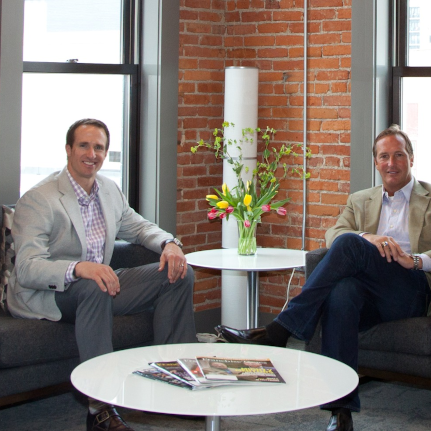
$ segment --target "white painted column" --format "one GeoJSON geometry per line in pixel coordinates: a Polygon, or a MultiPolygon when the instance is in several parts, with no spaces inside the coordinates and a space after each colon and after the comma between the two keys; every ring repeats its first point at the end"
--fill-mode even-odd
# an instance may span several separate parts
{"type": "MultiPolygon", "coordinates": [[[[235,127],[229,127],[225,129],[225,140],[231,139],[238,142],[242,139],[242,130],[246,128],[257,128],[258,124],[258,69],[253,67],[228,67],[225,71],[225,88],[224,121],[234,123],[235,127]]],[[[235,271],[222,271],[222,324],[237,328],[247,328],[247,277],[245,272],[235,271]]],[[[257,157],[257,137],[255,132],[252,143],[246,141],[242,146],[242,150],[244,166],[242,176],[244,182],[252,178],[252,171],[256,167],[257,157]],[[249,172],[245,173],[245,166],[249,167],[249,172]]],[[[238,233],[237,222],[234,217],[230,217],[228,221],[223,218],[222,225],[222,248],[238,248],[238,233]]],[[[230,165],[224,160],[223,173],[223,181],[232,190],[237,184],[237,178],[230,165]]],[[[228,149],[232,157],[238,157],[238,151],[233,146],[228,149]]]]}

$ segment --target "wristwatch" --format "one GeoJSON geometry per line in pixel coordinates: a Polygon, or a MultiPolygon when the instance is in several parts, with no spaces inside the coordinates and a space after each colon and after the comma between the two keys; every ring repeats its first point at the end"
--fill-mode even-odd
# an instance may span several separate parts
{"type": "Polygon", "coordinates": [[[183,247],[183,243],[178,239],[176,238],[172,238],[174,239],[169,239],[164,241],[161,246],[162,250],[164,249],[167,244],[172,242],[176,245],[181,248],[183,247]]]}
{"type": "Polygon", "coordinates": [[[414,265],[413,270],[419,270],[419,262],[420,256],[416,254],[412,255],[414,265]]]}

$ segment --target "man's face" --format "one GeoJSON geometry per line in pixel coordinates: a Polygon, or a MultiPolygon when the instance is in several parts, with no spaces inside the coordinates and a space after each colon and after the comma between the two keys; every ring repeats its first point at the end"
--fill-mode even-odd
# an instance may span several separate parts
{"type": "Polygon", "coordinates": [[[375,165],[381,176],[385,189],[391,197],[395,192],[401,189],[407,184],[409,183],[412,177],[411,168],[413,165],[413,156],[409,155],[406,149],[406,145],[403,137],[396,135],[391,135],[383,138],[376,143],[376,150],[375,165]]]}
{"type": "Polygon", "coordinates": [[[66,150],[68,158],[68,169],[73,178],[85,189],[85,185],[90,185],[91,188],[97,173],[102,166],[107,154],[106,147],[107,141],[107,137],[103,129],[90,125],[82,125],[75,130],[73,147],[66,145],[66,150]]]}

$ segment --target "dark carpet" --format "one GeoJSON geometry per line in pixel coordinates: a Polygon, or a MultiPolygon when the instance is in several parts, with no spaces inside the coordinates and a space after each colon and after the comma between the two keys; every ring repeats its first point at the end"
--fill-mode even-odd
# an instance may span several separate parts
{"type": "MultiPolygon", "coordinates": [[[[391,382],[369,381],[360,385],[360,393],[362,405],[362,412],[353,415],[355,431],[363,430],[372,431],[429,431],[431,427],[431,390],[391,382]]],[[[0,431],[85,431],[86,399],[76,391],[0,409],[0,431]]],[[[325,430],[330,414],[317,408],[312,408],[299,411],[275,414],[237,417],[221,417],[221,429],[232,431],[273,431],[280,430],[321,431],[325,430]]],[[[147,413],[119,408],[120,413],[136,431],[150,430],[154,431],[169,430],[205,430],[205,421],[180,419],[172,416],[147,413]]]]}

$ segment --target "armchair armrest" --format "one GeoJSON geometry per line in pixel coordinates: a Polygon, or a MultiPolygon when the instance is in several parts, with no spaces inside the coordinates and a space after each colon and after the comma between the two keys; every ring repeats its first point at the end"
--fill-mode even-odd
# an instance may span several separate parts
{"type": "Polygon", "coordinates": [[[110,265],[115,270],[122,268],[130,268],[152,263],[157,263],[161,260],[159,254],[140,245],[134,244],[119,240],[115,242],[114,250],[110,265]]]}
{"type": "Polygon", "coordinates": [[[321,261],[326,254],[328,250],[327,248],[321,248],[308,252],[306,255],[305,275],[307,279],[320,261],[321,261]]]}

